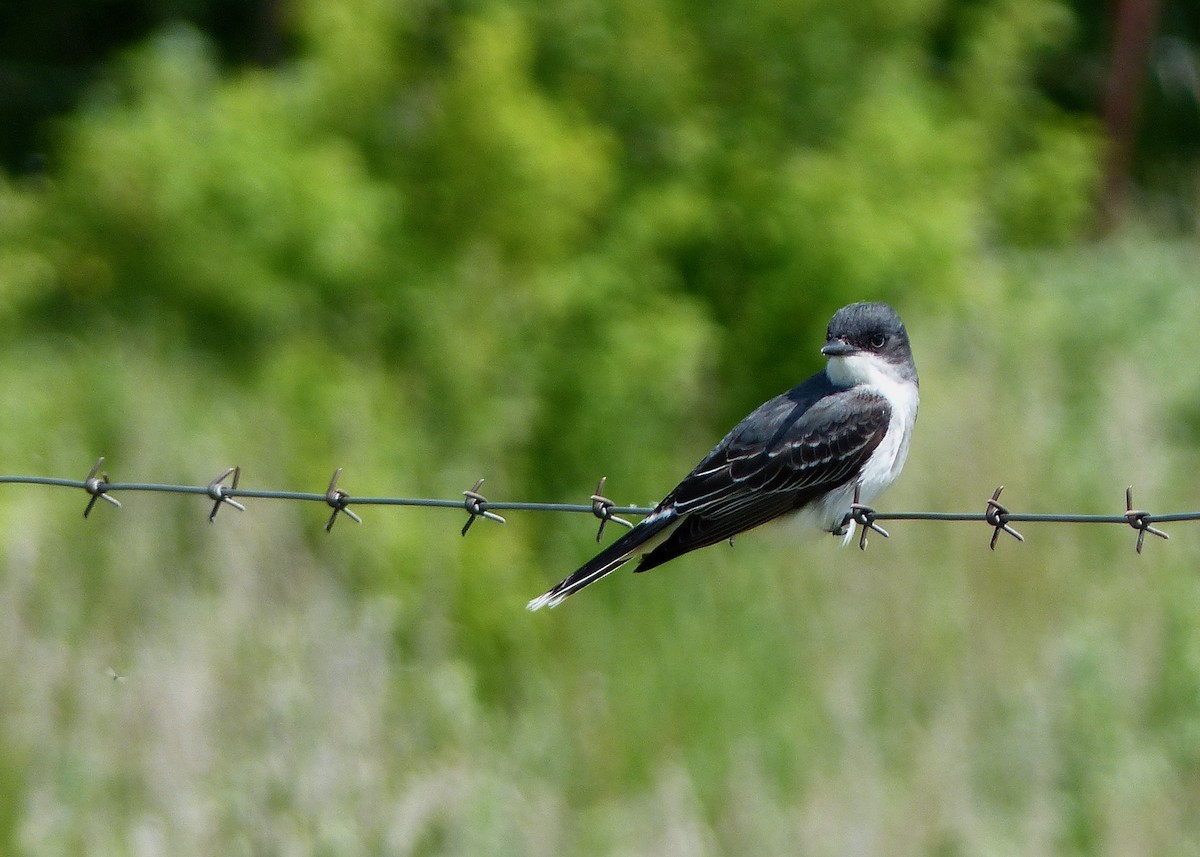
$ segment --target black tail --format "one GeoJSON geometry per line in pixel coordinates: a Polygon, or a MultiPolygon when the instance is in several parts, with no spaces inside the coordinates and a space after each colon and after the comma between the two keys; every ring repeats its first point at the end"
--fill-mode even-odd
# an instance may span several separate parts
{"type": "Polygon", "coordinates": [[[528,610],[537,610],[543,607],[555,607],[569,596],[607,575],[632,559],[641,547],[676,521],[676,516],[670,512],[647,518],[546,593],[528,602],[528,610]]]}

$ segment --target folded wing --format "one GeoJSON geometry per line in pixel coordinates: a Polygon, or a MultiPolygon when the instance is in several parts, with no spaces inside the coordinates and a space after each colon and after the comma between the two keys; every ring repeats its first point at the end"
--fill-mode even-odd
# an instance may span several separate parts
{"type": "Polygon", "coordinates": [[[671,508],[681,521],[667,539],[646,554],[636,570],[645,571],[682,554],[721,541],[775,519],[856,478],[886,433],[892,411],[884,396],[857,388],[829,393],[810,403],[800,387],[765,404],[733,430],[660,504],[660,509],[671,508]]]}

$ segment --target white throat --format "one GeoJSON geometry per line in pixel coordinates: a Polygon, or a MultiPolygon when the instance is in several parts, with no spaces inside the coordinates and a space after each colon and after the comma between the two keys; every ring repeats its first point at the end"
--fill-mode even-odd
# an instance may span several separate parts
{"type": "Polygon", "coordinates": [[[829,357],[826,369],[827,376],[834,385],[841,387],[850,387],[865,385],[876,388],[890,398],[889,391],[896,388],[913,386],[904,375],[900,367],[874,354],[861,352],[850,355],[829,357]]]}

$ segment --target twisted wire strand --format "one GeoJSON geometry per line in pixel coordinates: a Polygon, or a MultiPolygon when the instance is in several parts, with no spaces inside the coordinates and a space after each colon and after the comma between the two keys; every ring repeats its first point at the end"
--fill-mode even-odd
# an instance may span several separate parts
{"type": "MultiPolygon", "coordinates": [[[[112,481],[101,470],[105,460],[102,456],[83,480],[33,475],[0,475],[0,484],[80,489],[91,495],[83,516],[88,517],[99,499],[119,508],[121,504],[114,494],[139,492],[205,496],[214,501],[210,521],[224,504],[245,512],[240,498],[322,503],[333,510],[325,529],[330,530],[340,513],[362,523],[350,506],[426,507],[464,510],[470,515],[462,530],[464,536],[478,517],[502,523],[506,521],[498,512],[590,513],[600,520],[599,540],[608,521],[627,527],[634,526],[621,515],[645,516],[654,510],[651,506],[619,505],[603,495],[606,478],[600,480],[588,503],[492,501],[479,492],[485,480],[479,479],[472,488],[462,492],[464,499],[391,496],[353,496],[337,486],[343,468],[336,469],[325,492],[244,488],[239,486],[241,468],[232,466],[206,485],[112,481]],[[232,475],[232,484],[223,484],[232,475]]],[[[985,523],[993,528],[991,546],[993,550],[1001,531],[1022,542],[1025,538],[1011,525],[1027,523],[1085,524],[1124,524],[1137,531],[1137,550],[1140,554],[1146,533],[1166,540],[1169,536],[1154,525],[1200,520],[1200,510],[1154,514],[1133,507],[1132,486],[1125,491],[1125,510],[1119,514],[1037,513],[1013,512],[999,502],[1002,486],[996,489],[982,512],[916,511],[881,512],[858,502],[857,494],[844,524],[858,523],[862,528],[858,544],[864,549],[868,532],[889,535],[878,523],[890,521],[961,522],[985,523]]]]}

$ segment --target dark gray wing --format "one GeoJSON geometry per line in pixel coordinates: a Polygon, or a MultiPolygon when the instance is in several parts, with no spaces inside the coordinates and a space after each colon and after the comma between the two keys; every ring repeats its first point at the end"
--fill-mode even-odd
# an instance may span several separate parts
{"type": "Polygon", "coordinates": [[[668,539],[644,557],[636,570],[644,571],[692,550],[719,542],[797,509],[857,476],[886,433],[892,411],[885,397],[856,388],[820,390],[805,385],[764,404],[736,427],[661,503],[659,509],[671,508],[683,520],[668,539]]]}

